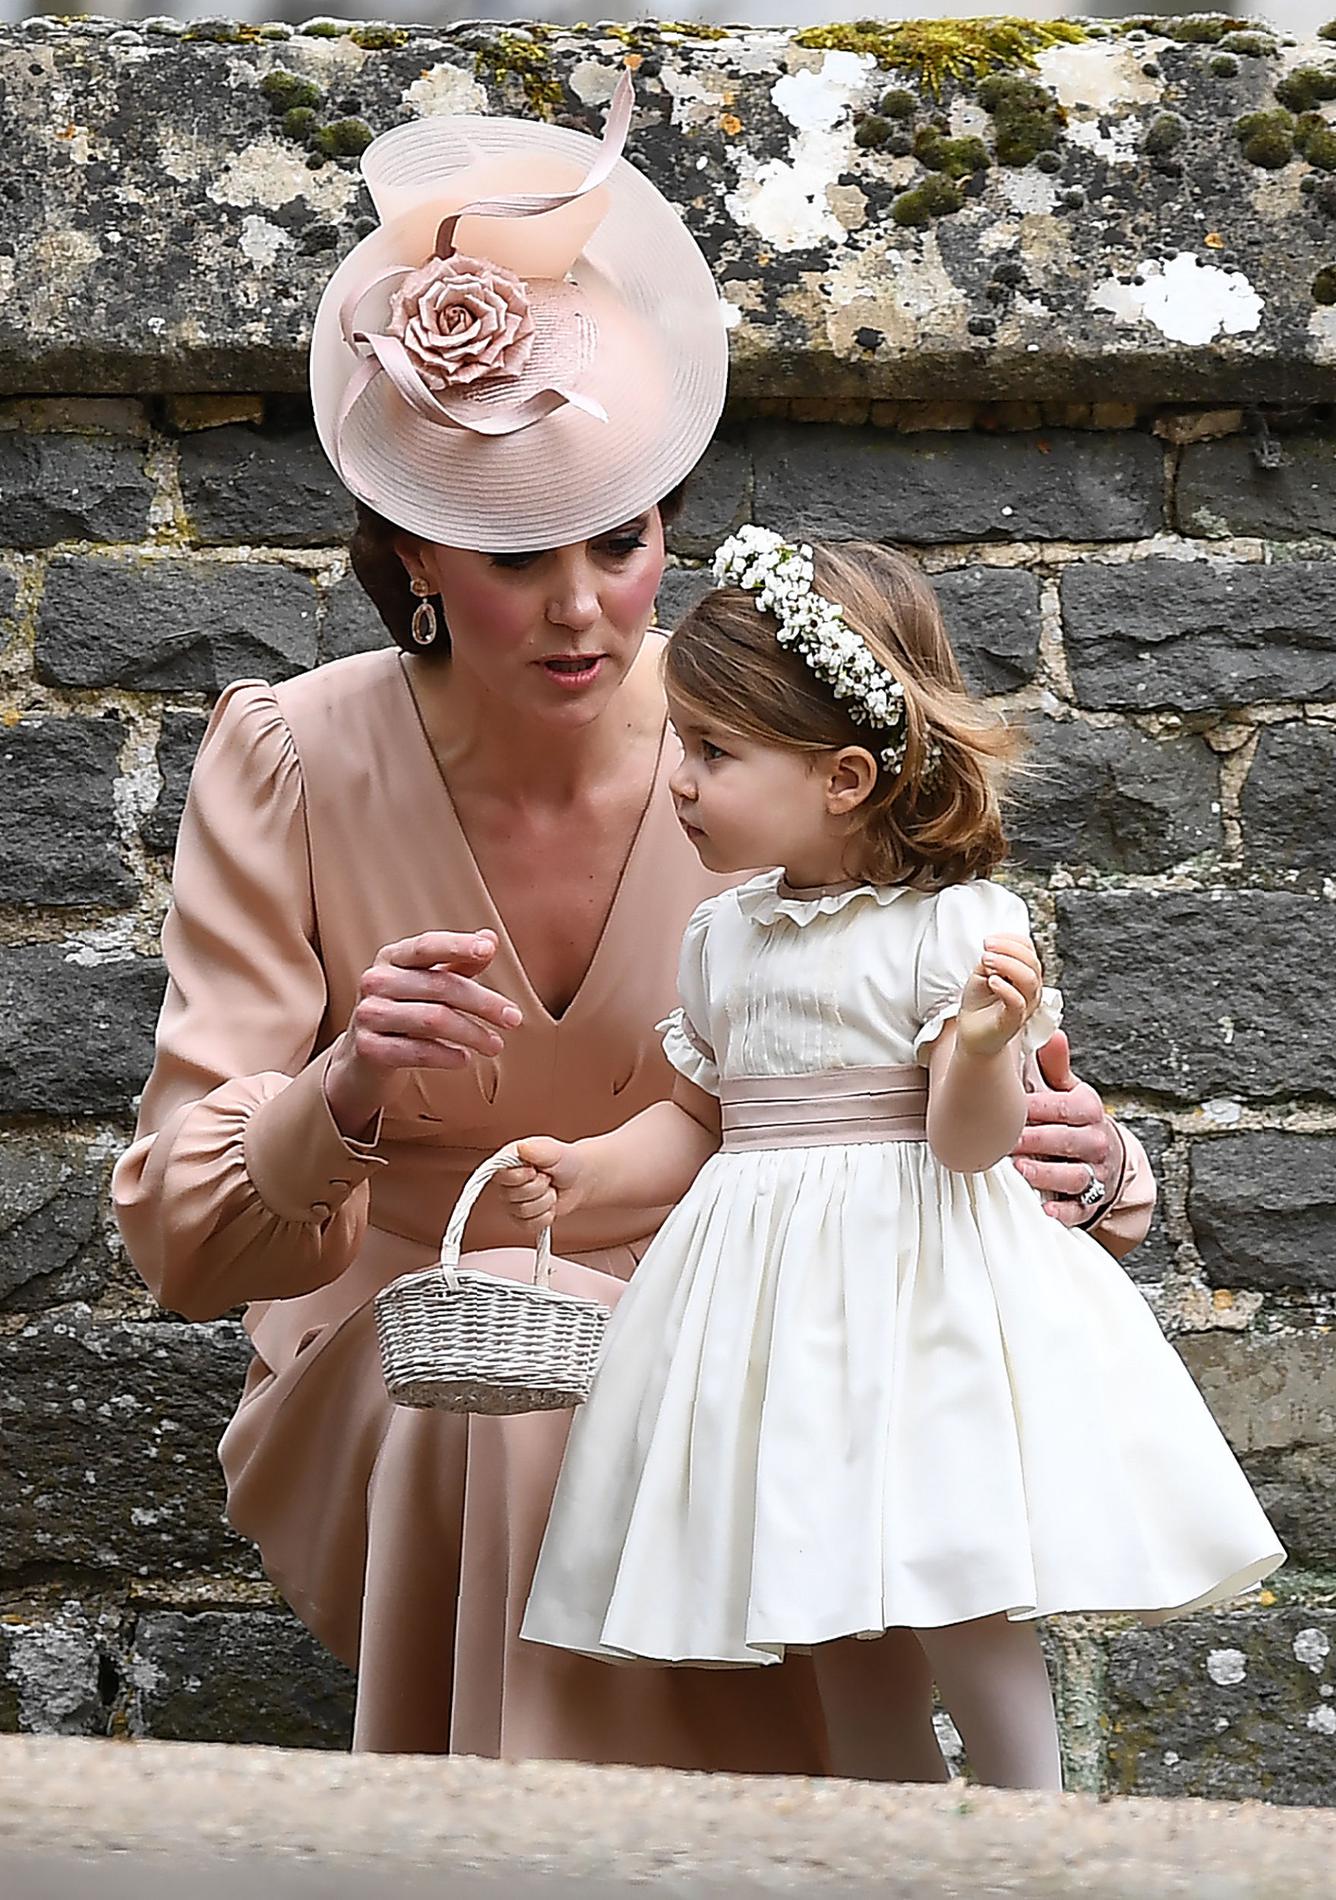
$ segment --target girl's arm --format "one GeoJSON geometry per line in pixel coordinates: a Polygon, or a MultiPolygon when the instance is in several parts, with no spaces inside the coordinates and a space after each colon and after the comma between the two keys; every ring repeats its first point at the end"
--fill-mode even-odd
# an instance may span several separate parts
{"type": "Polygon", "coordinates": [[[983,956],[965,986],[957,1019],[946,1024],[930,1049],[927,1130],[930,1146],[943,1165],[961,1174],[985,1171],[1011,1152],[1026,1122],[1026,1100],[1014,1041],[1039,1003],[1043,978],[1033,946],[1023,937],[999,936],[986,939],[983,956]]]}
{"type": "Polygon", "coordinates": [[[545,1227],[583,1207],[665,1206],[680,1200],[720,1143],[720,1104],[714,1096],[678,1075],[671,1101],[655,1104],[610,1133],[569,1143],[543,1136],[525,1138],[517,1145],[525,1167],[504,1172],[497,1178],[513,1215],[526,1225],[545,1227]]]}

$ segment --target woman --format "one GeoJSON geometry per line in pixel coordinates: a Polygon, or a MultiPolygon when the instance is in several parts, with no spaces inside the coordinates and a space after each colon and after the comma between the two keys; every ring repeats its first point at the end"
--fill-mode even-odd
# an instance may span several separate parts
{"type": "MultiPolygon", "coordinates": [[[[382,1383],[370,1300],[381,1285],[431,1258],[461,1183],[478,1159],[533,1124],[573,1137],[607,1128],[667,1093],[670,1076],[651,1027],[671,1003],[681,925],[711,888],[674,820],[666,779],[674,760],[649,626],[664,557],[661,507],[708,442],[723,401],[725,343],[710,273],[671,208],[617,153],[630,110],[623,86],[601,148],[574,133],[501,119],[429,121],[384,135],[362,161],[383,224],[344,261],[323,298],[312,344],[312,394],[322,439],[361,507],[354,562],[401,649],[347,659],[277,688],[242,682],[221,697],[202,748],[181,828],[164,950],[171,975],[136,1140],[115,1174],[116,1209],[133,1259],[163,1304],[202,1319],[244,1301],[256,1357],[222,1449],[232,1524],[259,1544],[267,1571],[317,1636],[359,1671],[356,1746],[774,1771],[941,1775],[922,1658],[896,1636],[861,1649],[851,1671],[877,1670],[901,1715],[892,1754],[870,1754],[845,1722],[827,1739],[811,1665],[801,1657],[756,1679],[689,1671],[619,1670],[517,1641],[517,1633],[565,1435],[561,1417],[466,1418],[392,1408],[382,1383]]],[[[1045,1187],[1072,1218],[1078,1189],[1107,1189],[1111,1223],[1132,1243],[1148,1209],[1143,1158],[1111,1136],[1094,1097],[1063,1074],[1036,1101],[1045,1187]]],[[[663,1211],[646,1206],[561,1231],[558,1284],[615,1298],[663,1211]]],[[[532,1267],[501,1207],[485,1197],[469,1230],[476,1264],[519,1276],[532,1267]]]]}

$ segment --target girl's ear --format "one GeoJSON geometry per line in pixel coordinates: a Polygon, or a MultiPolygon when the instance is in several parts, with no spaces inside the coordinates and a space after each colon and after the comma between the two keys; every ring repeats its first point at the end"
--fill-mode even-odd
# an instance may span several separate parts
{"type": "Polygon", "coordinates": [[[877,762],[865,748],[850,745],[835,753],[828,764],[825,775],[825,794],[828,814],[834,817],[846,816],[858,808],[870,795],[876,783],[878,772],[877,762]]]}

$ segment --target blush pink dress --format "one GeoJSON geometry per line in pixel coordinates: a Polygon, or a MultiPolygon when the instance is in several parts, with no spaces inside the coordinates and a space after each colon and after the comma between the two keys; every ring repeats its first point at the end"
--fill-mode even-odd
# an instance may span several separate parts
{"type": "MultiPolygon", "coordinates": [[[[534,995],[474,861],[419,717],[402,656],[389,650],[336,662],[278,687],[243,681],[219,699],[196,767],[177,846],[173,903],[162,936],[170,977],[135,1141],[115,1171],[116,1212],[133,1261],[163,1305],[202,1320],[243,1303],[256,1357],[221,1448],[231,1524],[258,1544],[267,1573],[318,1638],[359,1673],[356,1747],[623,1762],[758,1772],[822,1772],[826,1742],[809,1658],[742,1675],[614,1666],[519,1640],[518,1633],[562,1455],[568,1417],[469,1418],[394,1408],[383,1389],[371,1302],[381,1285],[430,1261],[464,1178],[505,1141],[541,1129],[570,1139],[609,1128],[669,1093],[672,1077],[653,1026],[674,1004],[677,949],[688,916],[720,883],[703,872],[672,816],[666,745],[597,950],[572,1004],[557,1021],[534,995]],[[360,974],[383,944],[423,930],[488,927],[501,942],[488,979],[526,1012],[500,1059],[404,1075],[370,1143],[345,1141],[330,1117],[321,1086],[327,1053],[352,1013],[360,974]]],[[[648,1207],[573,1222],[558,1231],[558,1285],[615,1299],[666,1211],[648,1207]]],[[[533,1267],[497,1198],[484,1196],[469,1226],[472,1264],[519,1275],[533,1267]]],[[[1129,1173],[1104,1231],[1120,1251],[1143,1234],[1154,1192],[1143,1154],[1129,1142],[1129,1173]]]]}

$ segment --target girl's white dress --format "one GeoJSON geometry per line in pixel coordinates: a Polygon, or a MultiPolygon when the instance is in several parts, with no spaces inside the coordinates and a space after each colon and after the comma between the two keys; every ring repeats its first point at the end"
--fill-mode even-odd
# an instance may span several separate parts
{"type": "MultiPolygon", "coordinates": [[[[1181,1612],[1239,1592],[1283,1562],[1283,1551],[1210,1413],[1137,1289],[1097,1242],[1054,1221],[1009,1161],[972,1176],[946,1170],[922,1137],[926,1050],[952,1016],[987,934],[1030,934],[1022,900],[986,880],[931,893],[887,886],[794,895],[771,873],[703,904],[687,927],[680,972],[681,1008],[663,1027],[669,1060],[723,1102],[725,1140],[654,1240],[616,1311],[592,1394],[575,1422],[522,1630],[526,1638],[599,1656],[738,1665],[775,1662],[787,1649],[898,1626],[932,1628],[1003,1611],[1016,1619],[1069,1611],[1181,1612]]],[[[1034,1047],[1055,1027],[1059,999],[1049,991],[1025,1038],[1034,1047]]]]}

